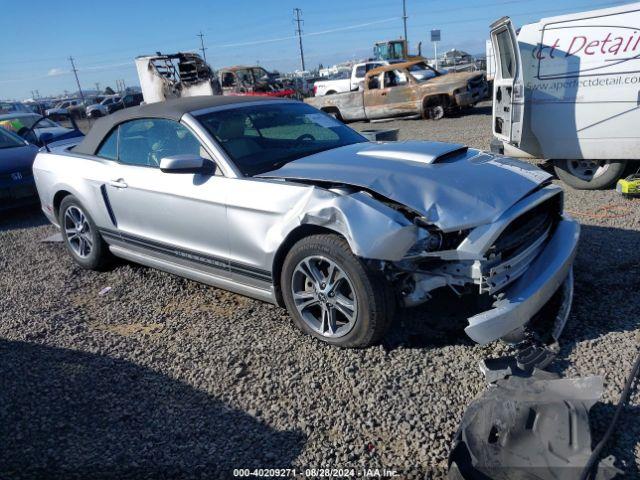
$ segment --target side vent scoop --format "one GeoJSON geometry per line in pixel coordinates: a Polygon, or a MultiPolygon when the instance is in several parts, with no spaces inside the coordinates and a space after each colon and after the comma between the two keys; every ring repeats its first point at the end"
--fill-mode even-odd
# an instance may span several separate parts
{"type": "Polygon", "coordinates": [[[426,164],[432,164],[466,153],[468,147],[462,144],[455,144],[440,142],[406,141],[404,142],[372,143],[370,147],[362,150],[357,153],[358,155],[381,158],[418,162],[426,164]]]}

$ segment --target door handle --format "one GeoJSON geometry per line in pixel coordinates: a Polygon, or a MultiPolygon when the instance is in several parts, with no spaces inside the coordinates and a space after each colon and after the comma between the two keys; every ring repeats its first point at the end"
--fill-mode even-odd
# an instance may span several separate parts
{"type": "Polygon", "coordinates": [[[381,94],[382,96],[386,96],[387,94],[387,92],[386,91],[382,91],[381,94]]]}
{"type": "Polygon", "coordinates": [[[109,181],[109,185],[114,187],[117,188],[127,188],[128,185],[124,182],[124,179],[120,178],[118,179],[109,181]]]}

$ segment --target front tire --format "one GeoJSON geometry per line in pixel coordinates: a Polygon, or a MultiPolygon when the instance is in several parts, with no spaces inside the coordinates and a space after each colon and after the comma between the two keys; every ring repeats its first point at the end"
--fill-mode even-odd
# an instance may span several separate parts
{"type": "Polygon", "coordinates": [[[611,187],[622,177],[626,167],[626,161],[622,160],[586,160],[560,159],[554,161],[554,169],[557,176],[564,182],[575,189],[588,190],[606,189],[611,187]]]}
{"type": "Polygon", "coordinates": [[[394,312],[394,299],[386,280],[381,274],[372,271],[357,257],[352,253],[348,244],[343,238],[331,233],[306,237],[294,245],[285,258],[281,276],[282,291],[285,304],[296,324],[302,331],[330,344],[343,347],[366,347],[378,341],[386,331],[394,312]]]}
{"type": "Polygon", "coordinates": [[[107,245],[99,234],[98,229],[86,210],[73,195],[68,195],[62,201],[59,210],[59,223],[64,243],[75,262],[85,269],[102,270],[109,264],[112,258],[107,245]]]}

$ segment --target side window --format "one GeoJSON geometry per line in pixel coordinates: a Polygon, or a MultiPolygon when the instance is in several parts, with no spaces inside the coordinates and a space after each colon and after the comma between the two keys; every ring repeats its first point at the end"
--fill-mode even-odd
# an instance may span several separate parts
{"type": "Polygon", "coordinates": [[[369,77],[368,84],[368,88],[371,90],[378,89],[380,88],[379,75],[377,75],[369,77]]]}
{"type": "Polygon", "coordinates": [[[357,78],[361,78],[365,76],[366,70],[366,69],[365,65],[360,65],[356,67],[355,77],[357,78]]]}
{"type": "Polygon", "coordinates": [[[235,81],[234,74],[231,72],[224,72],[222,79],[222,86],[227,87],[231,87],[235,85],[235,81]]]}
{"type": "Polygon", "coordinates": [[[515,56],[513,50],[513,46],[510,35],[509,30],[503,30],[496,35],[498,46],[498,52],[500,63],[500,74],[503,79],[510,79],[514,77],[515,69],[515,56]]]}
{"type": "Polygon", "coordinates": [[[108,159],[113,160],[117,160],[118,134],[119,127],[116,127],[103,142],[97,152],[97,156],[108,159]]]}
{"type": "Polygon", "coordinates": [[[200,143],[187,128],[177,122],[163,119],[142,119],[126,122],[120,126],[119,147],[119,161],[126,164],[142,166],[158,167],[162,158],[175,155],[186,154],[200,155],[200,143]]]}
{"type": "Polygon", "coordinates": [[[400,70],[389,71],[385,72],[384,77],[384,87],[392,87],[399,86],[403,85],[407,83],[407,77],[405,73],[400,70]]]}

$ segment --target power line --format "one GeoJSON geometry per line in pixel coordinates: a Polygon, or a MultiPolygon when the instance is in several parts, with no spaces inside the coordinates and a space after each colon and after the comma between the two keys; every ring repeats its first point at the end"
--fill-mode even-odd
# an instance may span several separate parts
{"type": "Polygon", "coordinates": [[[82,100],[84,103],[84,95],[82,91],[77,73],[77,70],[75,66],[73,57],[71,55],[69,58],[75,78],[78,88],[79,93],[82,100]]]}
{"type": "Polygon", "coordinates": [[[203,60],[205,61],[206,64],[206,54],[205,52],[207,48],[204,45],[204,40],[203,42],[204,35],[201,30],[200,33],[196,36],[200,37],[201,46],[200,50],[202,51],[203,60]]]}
{"type": "Polygon", "coordinates": [[[301,24],[303,21],[301,18],[301,12],[300,8],[294,8],[294,14],[295,16],[294,21],[296,21],[297,25],[296,33],[298,37],[301,61],[302,71],[306,71],[305,65],[303,48],[302,41],[302,36],[301,24]]]}

